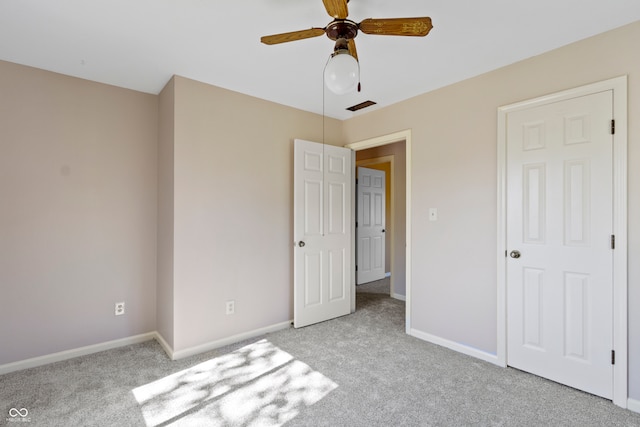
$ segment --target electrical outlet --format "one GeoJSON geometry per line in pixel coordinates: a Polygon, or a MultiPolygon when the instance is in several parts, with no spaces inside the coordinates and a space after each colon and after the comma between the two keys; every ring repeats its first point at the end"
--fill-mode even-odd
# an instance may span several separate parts
{"type": "Polygon", "coordinates": [[[116,316],[125,314],[125,302],[119,302],[115,303],[115,314],[116,316]]]}
{"type": "Polygon", "coordinates": [[[227,315],[234,314],[235,312],[235,302],[234,300],[230,300],[226,302],[226,313],[227,315]]]}

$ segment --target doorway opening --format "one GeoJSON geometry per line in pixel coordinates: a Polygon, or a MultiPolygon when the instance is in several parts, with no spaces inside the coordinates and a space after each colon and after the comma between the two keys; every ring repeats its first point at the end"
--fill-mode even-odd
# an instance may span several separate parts
{"type": "MultiPolygon", "coordinates": [[[[386,156],[385,162],[379,158],[360,160],[356,159],[356,246],[356,286],[384,279],[390,277],[390,255],[389,244],[392,232],[391,203],[393,194],[391,182],[392,178],[391,165],[396,155],[386,156]]],[[[393,297],[393,293],[390,288],[386,293],[393,297]]]]}
{"type": "MultiPolygon", "coordinates": [[[[355,166],[364,166],[368,168],[389,168],[387,190],[389,195],[388,212],[386,224],[387,235],[388,271],[390,275],[390,297],[406,301],[406,317],[405,324],[406,332],[410,332],[410,267],[411,263],[410,244],[411,223],[410,219],[411,157],[411,130],[407,130],[346,145],[346,147],[355,151],[355,166]]],[[[355,280],[352,287],[352,312],[355,311],[355,280]]]]}

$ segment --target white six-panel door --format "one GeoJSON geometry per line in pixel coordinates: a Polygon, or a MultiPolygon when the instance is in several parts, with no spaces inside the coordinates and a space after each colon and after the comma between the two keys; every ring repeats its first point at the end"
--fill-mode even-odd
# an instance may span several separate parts
{"type": "Polygon", "coordinates": [[[612,183],[612,136],[610,130],[612,116],[612,91],[603,92],[513,112],[507,114],[507,341],[507,361],[509,365],[606,398],[612,398],[613,298],[613,256],[611,241],[613,216],[612,183]]]}
{"type": "Polygon", "coordinates": [[[385,278],[385,199],[386,195],[385,180],[385,172],[358,166],[357,205],[356,251],[357,255],[356,283],[361,284],[385,278]]]}
{"type": "Polygon", "coordinates": [[[353,264],[351,253],[352,235],[352,163],[351,159],[352,153],[349,149],[295,139],[294,147],[294,327],[301,327],[349,314],[351,310],[351,275],[353,264]]]}

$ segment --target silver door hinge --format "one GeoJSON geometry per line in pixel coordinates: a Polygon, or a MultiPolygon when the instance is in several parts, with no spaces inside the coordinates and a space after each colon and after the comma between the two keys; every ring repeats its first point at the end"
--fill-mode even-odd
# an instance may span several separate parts
{"type": "Polygon", "coordinates": [[[611,235],[611,249],[615,249],[615,235],[611,235]]]}
{"type": "Polygon", "coordinates": [[[615,350],[612,350],[611,353],[611,364],[614,365],[615,365],[615,350]]]}
{"type": "Polygon", "coordinates": [[[615,133],[615,121],[613,118],[611,121],[611,134],[614,135],[615,133]]]}

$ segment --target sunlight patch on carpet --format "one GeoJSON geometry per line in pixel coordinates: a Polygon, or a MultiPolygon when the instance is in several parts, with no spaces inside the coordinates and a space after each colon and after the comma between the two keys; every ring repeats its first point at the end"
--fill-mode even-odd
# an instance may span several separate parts
{"type": "Polygon", "coordinates": [[[147,426],[172,425],[261,425],[281,425],[295,417],[305,407],[315,404],[339,385],[267,341],[262,340],[230,353],[210,360],[132,390],[139,404],[147,426]]]}

